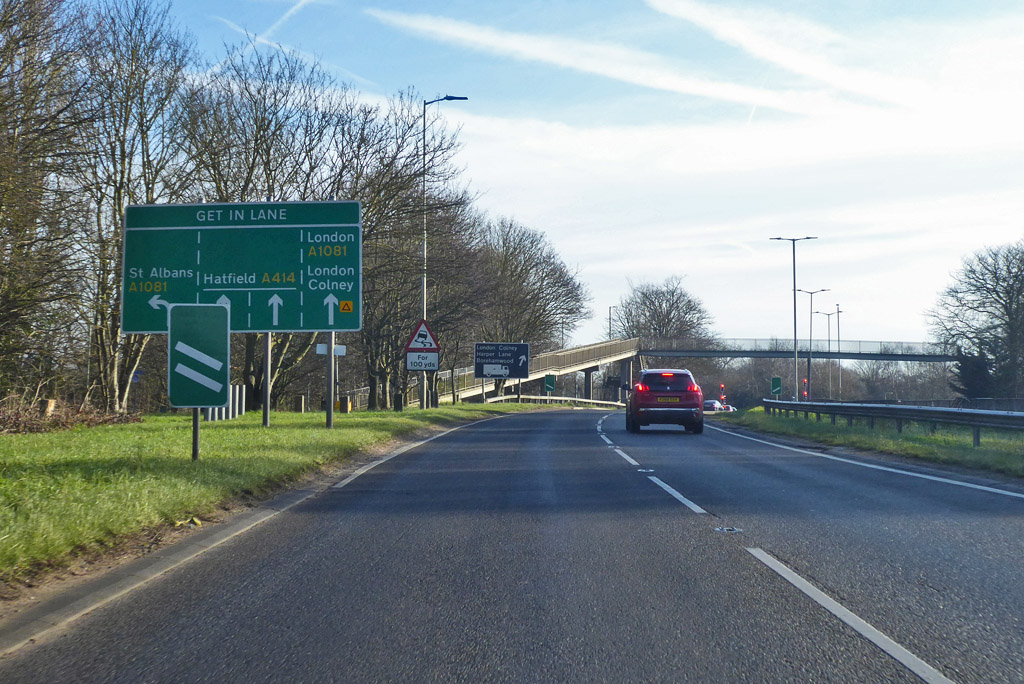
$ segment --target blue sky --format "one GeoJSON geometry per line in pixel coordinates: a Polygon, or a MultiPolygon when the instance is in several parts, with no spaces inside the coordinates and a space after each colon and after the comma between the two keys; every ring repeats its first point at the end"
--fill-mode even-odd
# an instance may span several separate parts
{"type": "MultiPolygon", "coordinates": [[[[779,0],[710,2],[705,0],[393,1],[305,0],[176,0],[171,11],[212,60],[249,32],[273,44],[316,56],[328,70],[373,102],[410,87],[429,100],[448,93],[471,99],[437,105],[448,122],[462,127],[459,161],[482,209],[543,231],[592,292],[594,317],[575,334],[576,343],[597,341],[606,331],[608,311],[635,284],[680,275],[686,288],[706,304],[722,337],[792,337],[791,245],[768,238],[818,236],[797,247],[798,288],[818,291],[813,308],[831,312],[840,304],[843,339],[921,341],[927,339],[927,312],[965,257],[986,246],[1017,242],[1024,235],[1024,5],[1018,1],[882,0],[779,0]]],[[[806,337],[809,301],[798,295],[799,336],[806,337]]],[[[826,317],[814,316],[815,338],[826,338],[826,317]]]]}

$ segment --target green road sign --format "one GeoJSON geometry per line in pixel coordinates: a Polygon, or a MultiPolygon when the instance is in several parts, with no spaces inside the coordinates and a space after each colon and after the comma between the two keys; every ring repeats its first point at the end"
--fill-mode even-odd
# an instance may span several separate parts
{"type": "Polygon", "coordinates": [[[124,333],[167,333],[167,306],[174,304],[220,304],[229,307],[231,332],[355,331],[361,329],[362,258],[361,203],[359,202],[305,202],[130,206],[126,209],[124,238],[122,328],[124,333]]]}
{"type": "Polygon", "coordinates": [[[555,375],[545,375],[544,382],[545,380],[545,392],[555,392],[555,375]]]}
{"type": "Polygon", "coordinates": [[[781,377],[772,377],[771,382],[771,395],[782,395],[782,381],[781,377]]]}
{"type": "Polygon", "coordinates": [[[230,388],[230,370],[229,309],[221,305],[174,304],[169,307],[168,320],[168,392],[170,405],[177,408],[222,407],[228,405],[230,388]]]}

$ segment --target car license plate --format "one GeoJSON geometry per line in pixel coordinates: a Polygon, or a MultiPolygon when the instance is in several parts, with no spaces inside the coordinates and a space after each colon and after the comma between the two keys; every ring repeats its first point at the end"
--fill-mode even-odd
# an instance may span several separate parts
{"type": "Polygon", "coordinates": [[[658,402],[663,403],[678,403],[680,398],[676,397],[658,397],[658,402]]]}

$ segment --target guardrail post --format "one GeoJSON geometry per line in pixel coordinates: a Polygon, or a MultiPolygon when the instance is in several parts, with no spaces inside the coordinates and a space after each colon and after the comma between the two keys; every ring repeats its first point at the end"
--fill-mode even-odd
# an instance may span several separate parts
{"type": "Polygon", "coordinates": [[[869,429],[874,430],[875,426],[875,420],[874,416],[870,416],[868,420],[868,423],[869,429]]]}
{"type": "Polygon", "coordinates": [[[981,437],[981,427],[973,427],[973,445],[975,448],[980,447],[981,437]]]}
{"type": "Polygon", "coordinates": [[[835,426],[837,421],[836,420],[836,415],[837,414],[834,413],[830,414],[831,421],[831,425],[835,426]]]}
{"type": "Polygon", "coordinates": [[[903,429],[903,420],[901,419],[897,419],[896,422],[897,432],[902,435],[903,429]]]}
{"type": "Polygon", "coordinates": [[[847,416],[847,426],[849,427],[853,427],[854,423],[854,416],[850,415],[851,416],[847,416]]]}

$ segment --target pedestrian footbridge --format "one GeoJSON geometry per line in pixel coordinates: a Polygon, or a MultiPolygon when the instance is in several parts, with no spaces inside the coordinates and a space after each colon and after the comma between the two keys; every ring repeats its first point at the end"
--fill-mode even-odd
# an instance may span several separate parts
{"type": "MultiPolygon", "coordinates": [[[[646,358],[783,358],[875,361],[888,360],[915,362],[951,362],[957,358],[948,350],[936,344],[883,341],[841,341],[823,340],[799,341],[795,353],[792,342],[773,338],[733,338],[705,340],[629,338],[612,340],[531,356],[529,377],[524,382],[539,380],[548,375],[557,376],[582,372],[584,376],[582,396],[588,400],[593,398],[593,375],[601,366],[620,363],[619,374],[625,384],[630,384],[634,370],[643,367],[646,358]]],[[[496,390],[496,380],[476,380],[473,366],[438,373],[438,392],[442,401],[457,397],[460,401],[496,390]]],[[[505,381],[505,387],[515,387],[519,381],[505,381]]],[[[360,403],[358,397],[353,397],[357,407],[360,403]]]]}
{"type": "MultiPolygon", "coordinates": [[[[536,355],[530,359],[530,373],[527,382],[548,376],[584,372],[583,398],[592,399],[592,375],[601,366],[620,362],[619,376],[630,382],[634,367],[640,367],[643,357],[666,358],[794,358],[793,344],[776,338],[697,340],[631,338],[614,340],[536,355]]],[[[935,344],[882,341],[850,341],[815,340],[798,343],[796,358],[838,359],[867,361],[888,360],[923,362],[951,362],[957,358],[947,350],[935,344]]],[[[473,377],[473,367],[456,370],[455,379],[456,390],[461,398],[480,395],[482,387],[489,392],[494,386],[493,382],[482,384],[473,377]]],[[[439,393],[451,395],[452,376],[451,372],[439,374],[439,393]]]]}

